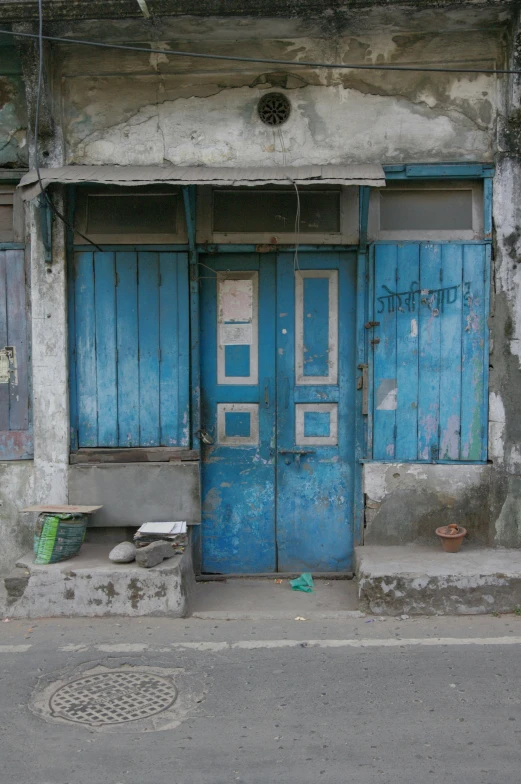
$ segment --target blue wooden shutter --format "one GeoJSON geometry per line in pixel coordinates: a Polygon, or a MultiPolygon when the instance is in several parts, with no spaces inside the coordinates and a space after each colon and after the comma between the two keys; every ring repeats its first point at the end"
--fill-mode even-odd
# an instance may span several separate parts
{"type": "Polygon", "coordinates": [[[374,345],[373,381],[373,458],[378,460],[429,461],[478,461],[486,459],[487,383],[488,353],[487,338],[488,278],[488,246],[484,244],[386,243],[374,246],[374,319],[381,324],[374,329],[374,337],[381,340],[374,345]]]}
{"type": "Polygon", "coordinates": [[[75,254],[70,308],[73,351],[71,358],[73,381],[71,385],[71,419],[73,423],[73,444],[80,447],[189,446],[189,351],[188,262],[186,253],[129,250],[105,252],[79,252],[75,254]]]}
{"type": "Polygon", "coordinates": [[[0,350],[9,345],[16,351],[16,373],[11,373],[9,384],[0,384],[0,460],[30,459],[33,455],[33,441],[29,418],[28,327],[26,295],[25,259],[23,249],[0,250],[0,350]]]}

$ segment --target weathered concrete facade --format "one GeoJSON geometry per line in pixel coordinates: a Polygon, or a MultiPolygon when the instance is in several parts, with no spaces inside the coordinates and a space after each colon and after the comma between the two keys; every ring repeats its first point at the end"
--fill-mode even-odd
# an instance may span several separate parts
{"type": "MultiPolygon", "coordinates": [[[[337,163],[494,163],[494,252],[490,326],[491,332],[489,436],[489,465],[420,465],[395,463],[365,464],[363,471],[367,544],[431,543],[435,526],[454,521],[466,525],[473,543],[510,547],[521,547],[521,273],[518,269],[521,238],[521,163],[520,100],[518,78],[486,74],[356,71],[227,62],[52,43],[46,45],[46,85],[39,151],[41,165],[268,166],[337,163]],[[282,136],[255,121],[257,101],[270,87],[282,90],[291,98],[293,110],[282,136]]],[[[128,4],[104,3],[102,26],[78,2],[70,12],[57,2],[48,34],[157,48],[298,61],[489,68],[520,67],[518,3],[417,3],[360,2],[356,11],[339,3],[288,3],[242,4],[227,15],[215,12],[214,3],[200,3],[196,18],[183,3],[158,3],[158,15],[144,21],[128,4]]],[[[66,240],[62,225],[54,220],[52,265],[44,265],[39,211],[34,202],[28,210],[31,268],[32,361],[34,461],[0,463],[0,523],[4,540],[0,571],[30,546],[30,521],[22,523],[18,510],[30,502],[66,503],[84,500],[72,475],[79,468],[69,465],[70,448],[66,240]]],[[[26,144],[24,116],[34,117],[35,49],[32,42],[20,42],[28,106],[9,95],[0,112],[1,166],[19,167],[35,161],[35,146],[26,144]]],[[[13,3],[0,3],[0,20],[12,21],[19,30],[34,30],[34,13],[13,3]]],[[[187,515],[185,500],[171,513],[187,515]]]]}

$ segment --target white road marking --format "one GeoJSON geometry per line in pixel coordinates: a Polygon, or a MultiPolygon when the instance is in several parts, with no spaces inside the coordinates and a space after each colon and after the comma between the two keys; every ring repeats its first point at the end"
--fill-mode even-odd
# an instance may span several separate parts
{"type": "MultiPolygon", "coordinates": [[[[208,641],[171,643],[168,647],[160,647],[144,643],[126,643],[90,645],[68,644],[57,649],[64,652],[75,653],[96,650],[105,653],[142,653],[146,651],[153,653],[181,650],[191,650],[201,652],[218,652],[228,650],[244,650],[290,648],[329,648],[333,649],[350,648],[356,649],[373,648],[433,647],[452,646],[488,646],[521,645],[521,636],[503,636],[501,637],[482,637],[476,638],[454,637],[423,638],[355,639],[319,639],[297,640],[282,639],[268,640],[244,640],[228,642],[212,642],[208,641]]],[[[34,646],[28,644],[20,645],[0,645],[0,653],[24,653],[34,646]]]]}
{"type": "Polygon", "coordinates": [[[475,638],[420,638],[392,639],[330,639],[290,640],[246,640],[227,643],[173,643],[171,647],[177,649],[210,650],[214,651],[228,649],[243,649],[247,650],[258,649],[288,648],[303,647],[332,648],[396,648],[408,646],[423,647],[472,645],[480,646],[498,645],[521,645],[521,637],[507,637],[475,638]]]}
{"type": "Polygon", "coordinates": [[[149,644],[143,643],[133,643],[129,644],[121,643],[116,644],[106,644],[93,646],[98,650],[109,653],[118,652],[124,653],[137,652],[142,652],[150,648],[149,644]]]}

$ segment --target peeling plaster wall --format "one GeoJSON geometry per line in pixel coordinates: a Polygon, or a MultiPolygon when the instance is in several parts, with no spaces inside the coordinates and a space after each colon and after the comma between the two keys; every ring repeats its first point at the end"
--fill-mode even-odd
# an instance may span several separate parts
{"type": "Polygon", "coordinates": [[[491,320],[492,348],[490,364],[490,458],[495,462],[490,501],[494,541],[498,545],[521,547],[521,291],[521,161],[518,153],[503,156],[498,163],[494,187],[495,252],[493,309],[491,320]]]}
{"type": "Polygon", "coordinates": [[[363,482],[365,498],[365,544],[398,545],[412,543],[436,543],[435,528],[456,522],[468,529],[467,540],[473,544],[493,544],[490,528],[489,501],[491,465],[442,465],[398,463],[394,464],[366,463],[363,470],[363,482]]]}
{"type": "Polygon", "coordinates": [[[0,167],[15,168],[26,167],[28,159],[27,142],[27,116],[25,100],[23,79],[18,55],[10,40],[6,46],[6,41],[0,37],[0,167]]]}
{"type": "MultiPolygon", "coordinates": [[[[502,101],[502,89],[495,76],[478,75],[360,72],[303,69],[270,73],[266,66],[205,61],[154,54],[101,52],[61,46],[56,62],[56,81],[61,81],[63,122],[67,163],[97,164],[260,165],[323,163],[465,160],[493,160],[497,113],[502,101]],[[285,89],[292,103],[292,115],[280,134],[262,124],[255,113],[258,101],[267,88],[285,89]]],[[[387,33],[330,39],[305,37],[286,40],[266,38],[248,42],[248,56],[348,63],[388,63],[490,67],[502,64],[502,31],[492,28],[490,33],[478,30],[449,33],[387,33]]],[[[213,40],[204,41],[203,51],[244,54],[244,42],[213,40]]],[[[201,50],[201,43],[165,40],[152,43],[157,47],[201,50]]]]}
{"type": "Polygon", "coordinates": [[[33,538],[33,516],[20,513],[20,509],[33,503],[35,494],[34,485],[34,467],[32,461],[17,461],[13,462],[0,462],[0,575],[12,568],[16,559],[32,548],[33,538]]]}

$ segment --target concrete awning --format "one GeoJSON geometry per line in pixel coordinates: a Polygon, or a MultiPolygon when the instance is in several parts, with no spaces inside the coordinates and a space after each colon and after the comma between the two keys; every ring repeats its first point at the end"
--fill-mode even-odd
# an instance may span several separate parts
{"type": "MultiPolygon", "coordinates": [[[[294,184],[302,186],[315,184],[356,185],[379,187],[385,187],[385,175],[381,164],[354,164],[350,165],[318,165],[302,166],[237,168],[233,167],[173,167],[98,165],[100,166],[72,165],[55,168],[41,168],[40,173],[43,189],[54,183],[66,184],[91,183],[139,187],[140,186],[160,183],[180,185],[253,186],[272,184],[294,184]]],[[[42,191],[36,171],[32,170],[23,177],[18,186],[23,200],[31,200],[42,191]]]]}

